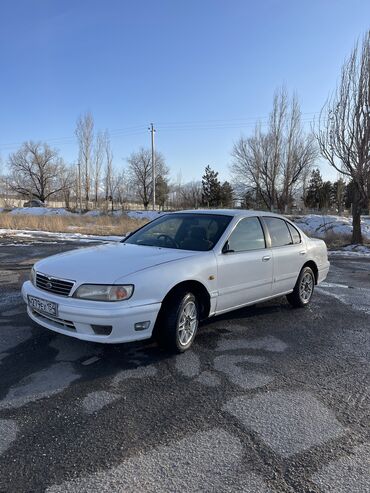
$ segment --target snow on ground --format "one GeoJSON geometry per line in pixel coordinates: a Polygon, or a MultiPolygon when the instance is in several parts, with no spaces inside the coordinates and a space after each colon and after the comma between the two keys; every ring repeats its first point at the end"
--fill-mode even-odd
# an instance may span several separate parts
{"type": "MultiPolygon", "coordinates": [[[[16,208],[10,211],[9,214],[16,215],[31,215],[35,216],[48,215],[65,215],[71,216],[79,213],[73,213],[69,211],[64,208],[31,207],[29,208],[16,208]]],[[[116,210],[113,212],[113,216],[127,216],[134,219],[145,219],[152,220],[163,214],[163,212],[155,211],[128,211],[116,210]]],[[[90,217],[98,217],[106,214],[105,212],[98,210],[91,210],[84,213],[83,216],[90,217]]],[[[109,211],[108,215],[112,214],[109,211]]],[[[2,212],[1,208],[0,212],[2,212]]]]}
{"type": "MultiPolygon", "coordinates": [[[[331,232],[340,235],[352,235],[352,218],[330,215],[318,215],[310,214],[308,215],[295,218],[294,221],[302,230],[310,236],[317,237],[324,237],[331,232]]],[[[364,240],[370,241],[370,216],[363,216],[361,223],[363,236],[364,240]]]]}
{"type": "Polygon", "coordinates": [[[69,216],[74,214],[70,212],[63,208],[58,208],[36,207],[28,207],[30,208],[24,207],[26,208],[16,208],[9,212],[9,214],[14,215],[30,215],[35,216],[48,215],[58,215],[69,216]]]}
{"type": "Polygon", "coordinates": [[[344,247],[340,250],[333,251],[329,251],[329,256],[359,256],[364,257],[362,256],[370,257],[370,247],[363,245],[358,245],[360,244],[356,245],[349,245],[345,247],[344,247]]]}
{"type": "Polygon", "coordinates": [[[158,217],[163,214],[165,214],[163,212],[155,211],[128,211],[130,212],[126,212],[127,216],[133,219],[145,219],[152,220],[158,217]]]}
{"type": "Polygon", "coordinates": [[[4,229],[0,229],[0,237],[7,237],[18,238],[22,240],[26,239],[35,240],[44,240],[68,241],[93,242],[99,241],[116,242],[122,240],[125,235],[119,236],[109,236],[89,235],[78,233],[66,233],[52,232],[38,231],[22,230],[4,229]]]}
{"type": "Polygon", "coordinates": [[[129,217],[133,219],[145,219],[152,220],[158,217],[163,214],[163,212],[155,211],[135,211],[117,210],[113,210],[113,214],[109,209],[108,214],[106,212],[97,210],[91,210],[83,214],[83,215],[87,217],[97,217],[105,215],[117,217],[125,216],[129,217]]]}
{"type": "MultiPolygon", "coordinates": [[[[152,220],[158,217],[163,214],[163,212],[155,211],[135,211],[117,210],[113,210],[113,215],[111,211],[108,211],[108,215],[112,215],[115,217],[127,216],[133,219],[145,219],[152,220]]],[[[96,217],[101,216],[106,214],[105,212],[97,210],[92,210],[85,213],[84,212],[84,216],[91,217],[96,217]]]]}
{"type": "Polygon", "coordinates": [[[90,210],[83,214],[84,216],[89,217],[98,217],[104,215],[104,212],[99,210],[90,210]]]}

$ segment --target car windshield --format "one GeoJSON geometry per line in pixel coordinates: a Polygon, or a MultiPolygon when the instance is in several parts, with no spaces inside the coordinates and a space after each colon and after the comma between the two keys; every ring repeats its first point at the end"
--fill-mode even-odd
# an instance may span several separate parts
{"type": "Polygon", "coordinates": [[[123,241],[130,244],[178,249],[197,251],[207,251],[212,249],[216,244],[232,219],[232,216],[212,214],[174,213],[176,214],[167,214],[146,225],[123,241]]]}

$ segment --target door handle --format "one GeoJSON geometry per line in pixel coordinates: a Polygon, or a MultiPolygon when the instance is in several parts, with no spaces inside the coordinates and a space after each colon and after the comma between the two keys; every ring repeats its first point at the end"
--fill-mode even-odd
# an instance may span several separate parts
{"type": "Polygon", "coordinates": [[[263,256],[262,259],[263,262],[269,261],[271,258],[271,256],[267,255],[265,256],[263,256]]]}
{"type": "Polygon", "coordinates": [[[300,250],[299,255],[305,255],[306,253],[306,251],[301,251],[300,250]]]}

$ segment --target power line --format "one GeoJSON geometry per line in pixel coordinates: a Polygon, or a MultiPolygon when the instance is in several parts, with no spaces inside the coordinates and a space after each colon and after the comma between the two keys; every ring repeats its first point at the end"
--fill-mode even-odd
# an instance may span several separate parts
{"type": "MultiPolygon", "coordinates": [[[[186,124],[209,123],[213,123],[222,122],[220,123],[229,122],[244,122],[249,121],[258,122],[261,120],[265,120],[269,118],[265,116],[262,117],[260,116],[258,117],[245,117],[225,119],[198,120],[185,121],[175,122],[172,121],[168,122],[157,122],[157,127],[160,125],[171,125],[186,124]]],[[[315,115],[320,112],[302,112],[300,116],[307,115],[315,115]]]]}
{"type": "MultiPolygon", "coordinates": [[[[206,130],[229,129],[241,129],[249,127],[253,127],[260,124],[264,126],[268,125],[269,120],[261,121],[256,122],[243,123],[237,124],[229,124],[207,125],[186,125],[173,127],[167,126],[161,126],[159,125],[156,127],[162,131],[171,131],[194,130],[206,130]]],[[[314,119],[306,119],[301,121],[301,123],[309,123],[314,122],[314,119]]]]}
{"type": "MultiPolygon", "coordinates": [[[[156,127],[163,132],[171,131],[196,130],[240,129],[252,127],[260,124],[264,126],[268,124],[270,118],[266,117],[257,117],[205,120],[182,121],[174,122],[159,122],[156,127]]],[[[108,130],[111,138],[128,137],[142,135],[147,131],[145,124],[138,124],[126,127],[108,130]]],[[[51,145],[66,145],[75,143],[76,139],[73,135],[68,137],[58,137],[43,139],[32,139],[35,140],[41,140],[51,145]]],[[[23,142],[0,143],[0,150],[11,150],[22,145],[23,142]]],[[[302,118],[301,123],[310,123],[314,122],[314,118],[302,118]]],[[[300,115],[317,115],[319,112],[305,112],[300,115]]]]}

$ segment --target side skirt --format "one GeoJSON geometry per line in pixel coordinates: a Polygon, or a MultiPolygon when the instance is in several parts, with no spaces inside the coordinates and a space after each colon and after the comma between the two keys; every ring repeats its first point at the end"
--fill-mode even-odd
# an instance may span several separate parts
{"type": "Polygon", "coordinates": [[[287,295],[293,291],[293,289],[286,291],[276,294],[272,296],[266,297],[259,299],[243,304],[215,312],[209,315],[209,317],[218,315],[237,310],[241,308],[259,303],[287,295]]]}

